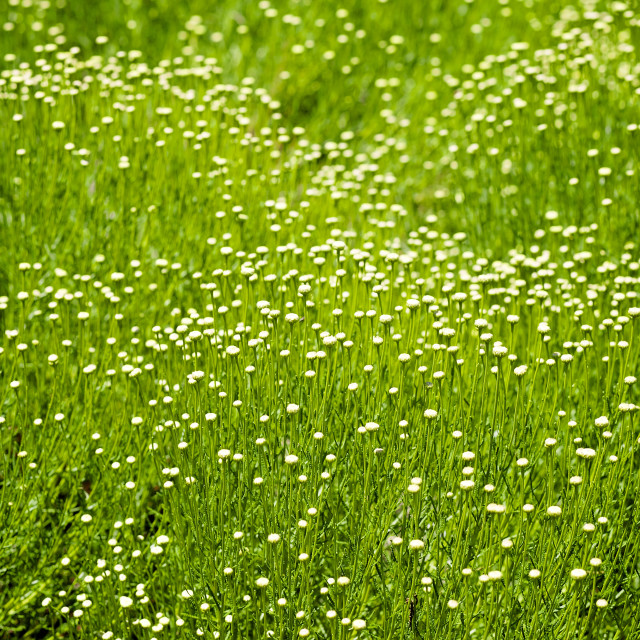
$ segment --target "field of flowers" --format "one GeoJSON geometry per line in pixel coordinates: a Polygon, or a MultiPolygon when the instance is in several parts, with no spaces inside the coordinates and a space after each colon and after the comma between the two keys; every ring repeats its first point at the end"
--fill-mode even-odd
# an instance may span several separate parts
{"type": "Polygon", "coordinates": [[[636,640],[640,637],[640,441],[638,382],[640,317],[640,17],[632,2],[529,0],[7,0],[0,16],[0,639],[131,640],[211,639],[636,640]]]}

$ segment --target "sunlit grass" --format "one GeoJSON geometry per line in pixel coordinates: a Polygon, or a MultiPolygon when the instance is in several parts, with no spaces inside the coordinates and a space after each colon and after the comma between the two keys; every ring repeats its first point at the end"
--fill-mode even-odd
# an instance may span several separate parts
{"type": "Polygon", "coordinates": [[[3,18],[4,55],[0,77],[0,324],[4,330],[0,350],[0,637],[51,638],[492,638],[633,639],[640,631],[637,384],[639,295],[637,179],[638,17],[622,2],[567,6],[554,2],[222,3],[90,3],[10,1],[3,18]]]}

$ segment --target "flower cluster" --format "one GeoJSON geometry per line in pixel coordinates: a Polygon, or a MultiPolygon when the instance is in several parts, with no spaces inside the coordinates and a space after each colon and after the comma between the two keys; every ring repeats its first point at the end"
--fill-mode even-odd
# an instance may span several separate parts
{"type": "Polygon", "coordinates": [[[531,41],[513,42],[509,25],[518,23],[509,1],[494,3],[492,20],[467,1],[441,9],[489,54],[471,60],[455,57],[441,32],[415,37],[418,4],[395,24],[380,0],[369,16],[320,3],[251,3],[244,16],[222,4],[224,32],[213,31],[211,13],[186,17],[167,58],[152,49],[119,49],[100,34],[89,52],[69,45],[63,25],[49,24],[53,2],[13,0],[4,34],[36,43],[29,56],[7,53],[0,79],[4,184],[0,225],[8,247],[0,261],[0,425],[4,450],[2,580],[10,595],[0,610],[37,633],[109,638],[158,637],[400,637],[409,630],[418,637],[588,637],[598,629],[632,628],[639,538],[631,498],[637,491],[640,258],[637,251],[633,100],[639,80],[633,37],[639,18],[620,1],[605,12],[567,6],[547,24],[530,17],[531,41]],[[502,25],[503,40],[488,35],[493,24],[502,25]]]}

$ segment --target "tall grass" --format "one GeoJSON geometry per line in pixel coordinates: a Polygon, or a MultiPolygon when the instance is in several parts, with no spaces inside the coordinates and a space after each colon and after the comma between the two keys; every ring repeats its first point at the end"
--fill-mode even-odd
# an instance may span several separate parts
{"type": "Polygon", "coordinates": [[[218,3],[11,1],[5,11],[0,96],[0,324],[4,332],[0,349],[0,636],[10,638],[331,638],[634,639],[640,632],[637,382],[638,254],[637,161],[638,17],[624,2],[565,5],[556,2],[218,3]]]}

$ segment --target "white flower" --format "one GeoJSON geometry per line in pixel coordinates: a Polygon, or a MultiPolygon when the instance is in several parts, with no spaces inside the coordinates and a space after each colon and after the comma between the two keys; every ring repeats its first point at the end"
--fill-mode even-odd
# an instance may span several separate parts
{"type": "Polygon", "coordinates": [[[299,410],[299,405],[291,403],[292,404],[288,404],[286,408],[286,412],[291,415],[296,414],[299,410]]]}
{"type": "Polygon", "coordinates": [[[587,576],[587,572],[583,569],[581,568],[577,568],[575,569],[574,569],[570,572],[571,578],[575,580],[579,580],[583,579],[587,576]]]}
{"type": "Polygon", "coordinates": [[[553,517],[557,517],[561,515],[562,511],[561,507],[556,505],[551,506],[547,508],[547,513],[548,515],[553,517]]]}
{"type": "Polygon", "coordinates": [[[504,505],[502,505],[494,503],[489,503],[486,508],[487,512],[492,513],[504,513],[506,509],[504,505]]]}
{"type": "Polygon", "coordinates": [[[291,465],[295,464],[299,461],[297,456],[293,454],[289,454],[284,459],[286,464],[291,465]]]}
{"type": "Polygon", "coordinates": [[[129,607],[133,604],[133,600],[130,597],[126,596],[120,596],[119,601],[120,606],[124,608],[128,608],[129,607]]]}
{"type": "Polygon", "coordinates": [[[603,416],[596,418],[595,423],[596,426],[601,427],[605,427],[609,425],[609,421],[607,417],[606,416],[603,416]]]}
{"type": "Polygon", "coordinates": [[[361,630],[365,628],[366,626],[366,621],[362,619],[354,619],[352,623],[354,630],[361,630]]]}
{"type": "Polygon", "coordinates": [[[226,449],[220,449],[218,452],[218,457],[222,459],[225,459],[229,457],[231,453],[230,450],[226,449]]]}
{"type": "Polygon", "coordinates": [[[590,448],[580,448],[576,449],[576,454],[580,457],[586,459],[591,459],[595,457],[596,455],[596,451],[590,448]]]}
{"type": "Polygon", "coordinates": [[[370,432],[375,431],[379,429],[379,424],[374,422],[367,422],[365,425],[365,429],[370,432]]]}
{"type": "Polygon", "coordinates": [[[276,533],[271,533],[273,534],[269,534],[267,538],[268,542],[274,544],[280,541],[280,535],[276,533]]]}
{"type": "Polygon", "coordinates": [[[260,588],[264,588],[268,586],[269,582],[268,578],[264,577],[261,577],[256,580],[256,586],[260,588]]]}
{"type": "Polygon", "coordinates": [[[550,332],[550,328],[547,322],[540,322],[537,329],[539,333],[544,334],[548,333],[550,332]]]}
{"type": "Polygon", "coordinates": [[[420,550],[424,548],[424,542],[421,540],[415,539],[417,540],[411,540],[409,543],[409,548],[412,550],[420,550]]]}

